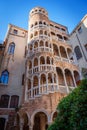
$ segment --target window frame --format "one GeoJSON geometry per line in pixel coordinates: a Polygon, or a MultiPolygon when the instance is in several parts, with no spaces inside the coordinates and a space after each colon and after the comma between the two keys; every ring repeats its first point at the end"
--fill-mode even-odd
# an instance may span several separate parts
{"type": "Polygon", "coordinates": [[[77,60],[81,59],[82,58],[82,54],[81,50],[79,46],[76,46],[74,49],[74,51],[76,55],[77,60]]]}
{"type": "Polygon", "coordinates": [[[15,43],[13,42],[9,44],[8,50],[8,54],[14,54],[15,48],[15,43]]]}
{"type": "Polygon", "coordinates": [[[10,104],[10,108],[17,108],[19,104],[19,96],[17,95],[12,95],[11,97],[10,104]]]}
{"type": "Polygon", "coordinates": [[[1,83],[6,84],[8,84],[9,78],[9,72],[6,70],[4,70],[1,75],[1,79],[0,77],[1,83]]]}

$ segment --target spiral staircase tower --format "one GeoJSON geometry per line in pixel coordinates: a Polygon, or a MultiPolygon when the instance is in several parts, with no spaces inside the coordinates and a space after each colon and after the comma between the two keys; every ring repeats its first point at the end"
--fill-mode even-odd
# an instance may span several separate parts
{"type": "Polygon", "coordinates": [[[24,102],[21,109],[20,110],[17,115],[17,121],[20,118],[21,129],[25,130],[36,130],[34,129],[41,130],[46,130],[49,124],[54,120],[58,113],[56,110],[57,105],[61,98],[65,96],[72,90],[76,87],[80,79],[80,74],[78,68],[75,63],[72,48],[67,41],[69,37],[68,34],[67,28],[65,26],[61,25],[49,20],[47,11],[43,8],[39,7],[36,7],[31,10],[29,18],[28,40],[27,48],[26,65],[26,67],[25,86],[24,93],[24,102]]]}

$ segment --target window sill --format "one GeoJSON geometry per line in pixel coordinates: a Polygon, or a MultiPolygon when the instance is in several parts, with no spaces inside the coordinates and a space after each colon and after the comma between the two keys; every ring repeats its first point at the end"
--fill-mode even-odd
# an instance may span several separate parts
{"type": "Polygon", "coordinates": [[[0,87],[7,86],[8,86],[8,84],[0,83],[0,87]]]}

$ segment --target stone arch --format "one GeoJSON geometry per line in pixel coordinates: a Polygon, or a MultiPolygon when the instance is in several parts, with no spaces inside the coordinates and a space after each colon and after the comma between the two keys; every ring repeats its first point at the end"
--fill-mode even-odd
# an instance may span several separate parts
{"type": "Polygon", "coordinates": [[[32,62],[33,61],[29,60],[29,69],[33,68],[32,67],[32,62]]]}
{"type": "Polygon", "coordinates": [[[58,39],[61,40],[63,39],[62,35],[58,34],[57,35],[58,39]]]}
{"type": "Polygon", "coordinates": [[[39,86],[38,85],[38,76],[34,75],[33,80],[33,87],[39,86]]]}
{"type": "Polygon", "coordinates": [[[40,83],[41,85],[46,84],[46,76],[43,72],[40,77],[40,83]]]}
{"type": "Polygon", "coordinates": [[[34,48],[37,48],[38,46],[38,42],[36,40],[34,43],[34,48]]]}
{"type": "Polygon", "coordinates": [[[78,71],[75,70],[73,71],[76,84],[78,86],[80,82],[80,75],[78,71]]]}
{"type": "Polygon", "coordinates": [[[40,58],[40,65],[43,64],[45,64],[45,58],[46,57],[42,56],[40,58]]]}
{"type": "Polygon", "coordinates": [[[57,116],[58,113],[56,109],[55,112],[54,110],[51,114],[51,118],[50,121],[53,122],[57,116]]]}
{"type": "Polygon", "coordinates": [[[38,66],[38,58],[36,56],[34,59],[34,67],[37,66],[38,66]]]}
{"type": "Polygon", "coordinates": [[[49,123],[49,116],[46,110],[44,109],[38,109],[34,111],[31,117],[31,124],[34,125],[34,119],[35,115],[39,112],[41,112],[45,113],[45,114],[47,117],[49,123]]]}
{"type": "Polygon", "coordinates": [[[47,48],[48,46],[48,42],[46,40],[45,45],[47,48]]]}
{"type": "Polygon", "coordinates": [[[52,75],[51,71],[49,74],[48,72],[48,83],[53,83],[52,75]]]}
{"type": "Polygon", "coordinates": [[[56,69],[58,77],[58,81],[59,85],[61,85],[65,86],[64,75],[63,76],[63,71],[60,67],[56,67],[56,69]]]}
{"type": "Polygon", "coordinates": [[[47,35],[47,31],[44,31],[44,35],[47,35]]]}
{"type": "Polygon", "coordinates": [[[34,36],[37,36],[38,35],[38,31],[35,31],[34,34],[34,36]]]}
{"type": "Polygon", "coordinates": [[[26,111],[25,114],[24,112],[22,116],[23,122],[23,130],[29,130],[29,117],[26,111]]]}
{"type": "Polygon", "coordinates": [[[39,46],[44,46],[44,42],[41,40],[40,39],[39,46]]]}
{"type": "Polygon", "coordinates": [[[65,48],[62,46],[58,47],[60,48],[61,57],[66,58],[67,58],[67,56],[65,48]]]}
{"type": "Polygon", "coordinates": [[[53,49],[54,55],[59,56],[59,52],[58,47],[56,44],[53,44],[53,49]]]}
{"type": "Polygon", "coordinates": [[[40,30],[39,33],[41,35],[43,35],[43,30],[40,30]]]}
{"type": "Polygon", "coordinates": [[[65,72],[66,81],[68,86],[73,86],[71,87],[75,86],[72,75],[72,72],[68,69],[67,68],[63,71],[65,72]]]}
{"type": "Polygon", "coordinates": [[[36,20],[35,25],[35,26],[39,24],[38,23],[36,20]]]}
{"type": "Polygon", "coordinates": [[[72,51],[72,49],[68,48],[67,49],[68,56],[70,60],[73,60],[72,51]]]}
{"type": "Polygon", "coordinates": [[[32,89],[31,88],[31,79],[28,79],[28,90],[32,89]]]}
{"type": "Polygon", "coordinates": [[[48,55],[46,59],[46,64],[50,64],[50,57],[48,55]]]}

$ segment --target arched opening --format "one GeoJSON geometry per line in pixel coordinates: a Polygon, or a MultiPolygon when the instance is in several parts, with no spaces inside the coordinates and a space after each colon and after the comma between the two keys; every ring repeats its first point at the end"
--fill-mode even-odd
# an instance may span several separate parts
{"type": "Polygon", "coordinates": [[[55,36],[55,33],[53,32],[51,32],[51,35],[55,36]]]}
{"type": "Polygon", "coordinates": [[[32,80],[28,79],[28,90],[32,89],[31,88],[31,81],[32,80]]]}
{"type": "Polygon", "coordinates": [[[37,36],[38,34],[37,30],[34,34],[34,36],[37,36]]]}
{"type": "Polygon", "coordinates": [[[46,32],[45,30],[44,35],[47,35],[47,31],[46,32]]]}
{"type": "Polygon", "coordinates": [[[58,39],[61,40],[63,39],[61,35],[57,34],[58,39]]]}
{"type": "Polygon", "coordinates": [[[23,126],[23,130],[29,130],[28,121],[28,117],[26,113],[24,114],[23,115],[24,125],[23,126]]]}
{"type": "Polygon", "coordinates": [[[40,65],[43,64],[45,64],[45,59],[42,55],[40,58],[40,65]]]}
{"type": "Polygon", "coordinates": [[[65,36],[64,35],[64,40],[67,41],[69,39],[65,36]]]}
{"type": "Polygon", "coordinates": [[[59,56],[59,53],[57,45],[53,44],[53,49],[54,55],[59,56]]]}
{"type": "Polygon", "coordinates": [[[47,128],[47,121],[48,121],[47,119],[47,115],[46,114],[42,112],[38,112],[35,116],[34,119],[34,123],[33,130],[47,130],[48,126],[47,128]]]}
{"type": "Polygon", "coordinates": [[[33,62],[29,61],[29,69],[33,68],[32,67],[32,63],[33,62]]]}
{"type": "Polygon", "coordinates": [[[80,76],[78,72],[76,71],[74,71],[74,76],[76,83],[77,87],[79,85],[80,81],[80,76]]]}
{"type": "Polygon", "coordinates": [[[53,83],[52,78],[52,73],[48,73],[48,83],[53,83]]]}
{"type": "Polygon", "coordinates": [[[53,122],[56,118],[58,114],[59,113],[55,112],[53,114],[52,120],[53,122]]]}
{"type": "Polygon", "coordinates": [[[74,83],[72,75],[70,71],[71,70],[65,69],[65,74],[67,85],[73,87],[75,86],[74,83]]]}
{"type": "Polygon", "coordinates": [[[48,46],[48,42],[46,40],[45,45],[47,48],[48,46]]]}
{"type": "Polygon", "coordinates": [[[38,59],[36,57],[34,60],[34,67],[37,66],[38,66],[38,59]]]}
{"type": "Polygon", "coordinates": [[[33,38],[33,34],[31,34],[30,37],[30,39],[33,38]]]}
{"type": "Polygon", "coordinates": [[[46,22],[43,22],[44,25],[46,25],[46,22]]]}
{"type": "Polygon", "coordinates": [[[47,56],[47,60],[46,63],[49,64],[50,64],[50,57],[47,56]]]}
{"type": "Polygon", "coordinates": [[[6,119],[1,117],[0,120],[0,130],[5,130],[5,123],[6,119]]]}
{"type": "Polygon", "coordinates": [[[35,22],[35,26],[39,23],[35,22]]]}
{"type": "Polygon", "coordinates": [[[33,87],[39,86],[38,85],[38,77],[36,76],[34,76],[33,83],[33,87]]]}
{"type": "Polygon", "coordinates": [[[39,24],[42,24],[42,21],[39,21],[39,24]]]}
{"type": "Polygon", "coordinates": [[[40,46],[44,46],[44,43],[41,39],[40,44],[40,46]]]}
{"type": "Polygon", "coordinates": [[[38,46],[38,42],[35,42],[34,44],[34,48],[37,48],[38,46]]]}
{"type": "Polygon", "coordinates": [[[41,85],[46,84],[46,78],[45,74],[42,74],[41,77],[40,81],[41,85]]]}
{"type": "Polygon", "coordinates": [[[56,67],[56,69],[58,77],[58,84],[61,85],[65,86],[65,83],[63,74],[62,70],[58,67],[56,67]]]}
{"type": "Polygon", "coordinates": [[[73,60],[72,50],[69,48],[67,48],[67,52],[70,60],[73,60]]]}
{"type": "Polygon", "coordinates": [[[41,35],[43,35],[43,30],[40,30],[39,33],[41,35]]]}
{"type": "Polygon", "coordinates": [[[60,52],[62,57],[67,58],[67,55],[64,47],[62,46],[60,46],[60,52]]]}

